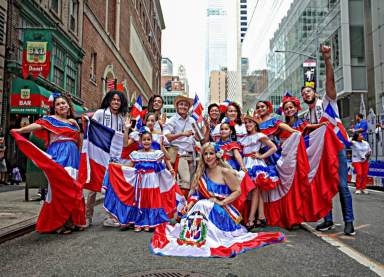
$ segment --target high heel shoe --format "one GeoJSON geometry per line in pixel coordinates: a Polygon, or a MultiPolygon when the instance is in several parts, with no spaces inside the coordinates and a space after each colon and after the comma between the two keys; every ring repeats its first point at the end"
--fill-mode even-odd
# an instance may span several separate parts
{"type": "Polygon", "coordinates": [[[264,219],[257,219],[257,221],[255,225],[255,227],[260,228],[260,227],[262,228],[267,226],[267,222],[266,218],[262,218],[264,219]]]}
{"type": "Polygon", "coordinates": [[[245,226],[248,231],[253,230],[251,229],[255,228],[255,225],[254,220],[249,220],[246,224],[245,226]]]}

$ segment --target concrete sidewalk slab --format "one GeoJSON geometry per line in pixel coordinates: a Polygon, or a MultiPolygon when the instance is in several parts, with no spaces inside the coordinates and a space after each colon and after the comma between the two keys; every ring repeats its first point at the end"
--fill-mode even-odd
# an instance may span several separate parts
{"type": "MultiPolygon", "coordinates": [[[[31,229],[35,224],[40,211],[41,207],[43,203],[40,201],[25,201],[25,192],[24,188],[19,190],[11,190],[3,192],[0,192],[0,241],[3,236],[8,236],[14,232],[19,232],[20,230],[31,229]]],[[[38,189],[29,189],[29,195],[33,198],[38,198],[38,189]]],[[[96,204],[99,204],[103,201],[104,197],[101,193],[97,193],[96,204]]],[[[85,189],[84,195],[85,199],[88,193],[85,189]]],[[[19,186],[23,187],[22,183],[19,186]]]]}

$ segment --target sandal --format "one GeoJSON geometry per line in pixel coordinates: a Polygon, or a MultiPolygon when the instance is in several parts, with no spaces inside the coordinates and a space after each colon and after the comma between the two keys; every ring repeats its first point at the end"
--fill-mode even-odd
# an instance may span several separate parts
{"type": "Polygon", "coordinates": [[[134,227],[134,232],[141,232],[142,230],[142,228],[140,227],[134,227]]]}
{"type": "Polygon", "coordinates": [[[246,224],[245,226],[248,231],[249,231],[255,227],[254,220],[249,220],[246,224]]]}
{"type": "Polygon", "coordinates": [[[266,218],[262,218],[264,219],[257,219],[257,222],[255,226],[260,227],[262,228],[267,226],[267,222],[266,218]]]}
{"type": "Polygon", "coordinates": [[[56,234],[61,234],[65,235],[73,233],[72,232],[72,230],[70,229],[64,228],[66,227],[63,227],[61,228],[57,230],[56,229],[56,234]]]}
{"type": "Polygon", "coordinates": [[[151,231],[150,227],[146,226],[148,227],[144,227],[144,231],[146,232],[150,232],[151,231]]]}

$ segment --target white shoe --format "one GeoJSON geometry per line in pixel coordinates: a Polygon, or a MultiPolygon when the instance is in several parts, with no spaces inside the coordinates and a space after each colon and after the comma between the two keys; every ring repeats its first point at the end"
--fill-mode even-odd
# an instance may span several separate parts
{"type": "Polygon", "coordinates": [[[103,226],[110,227],[120,227],[120,223],[113,219],[113,218],[109,218],[105,220],[104,219],[103,226]]]}
{"type": "Polygon", "coordinates": [[[368,191],[364,189],[365,190],[362,190],[363,195],[364,194],[368,194],[368,191]]]}
{"type": "Polygon", "coordinates": [[[355,194],[360,195],[362,193],[361,190],[357,190],[356,189],[355,194]]]}
{"type": "Polygon", "coordinates": [[[85,228],[89,228],[92,224],[92,218],[88,218],[87,216],[86,220],[86,224],[84,226],[85,228]]]}

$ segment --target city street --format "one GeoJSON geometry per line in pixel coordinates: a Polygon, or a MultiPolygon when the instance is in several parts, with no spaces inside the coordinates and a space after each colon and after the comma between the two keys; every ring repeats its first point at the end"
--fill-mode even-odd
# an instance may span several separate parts
{"type": "MultiPolygon", "coordinates": [[[[286,232],[287,238],[286,242],[251,251],[231,259],[211,258],[186,258],[155,256],[149,250],[150,233],[138,233],[103,227],[102,222],[103,217],[101,204],[98,206],[96,222],[90,229],[70,235],[42,235],[35,232],[2,244],[0,248],[0,256],[1,276],[127,276],[131,274],[153,270],[163,270],[192,271],[211,276],[352,276],[377,276],[384,273],[384,241],[384,228],[383,224],[384,192],[371,192],[367,195],[353,196],[356,219],[357,236],[353,237],[342,236],[342,225],[338,225],[334,231],[322,235],[324,240],[304,229],[300,229],[286,232]],[[370,263],[361,264],[351,257],[356,253],[363,256],[370,263]],[[375,264],[378,274],[367,268],[375,264]],[[342,250],[330,244],[339,243],[343,245],[342,250]]],[[[335,202],[335,216],[340,224],[340,216],[339,205],[335,202]]]]}

